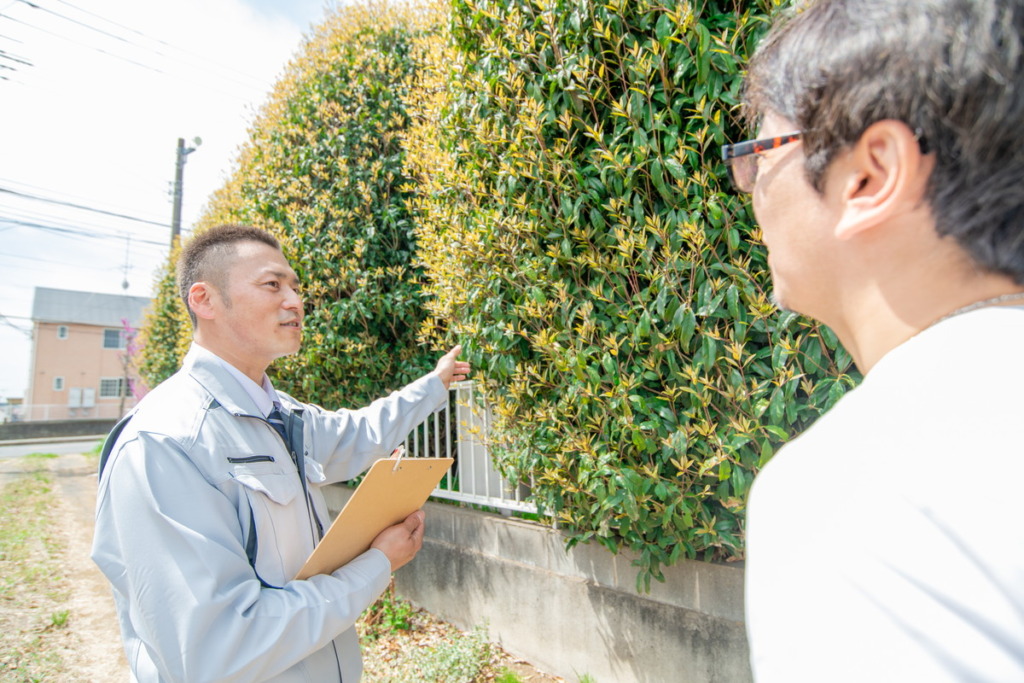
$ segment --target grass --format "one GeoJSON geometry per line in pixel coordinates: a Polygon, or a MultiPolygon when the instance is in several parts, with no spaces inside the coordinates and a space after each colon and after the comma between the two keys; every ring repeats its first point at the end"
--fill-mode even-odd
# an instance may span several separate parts
{"type": "Polygon", "coordinates": [[[33,453],[23,456],[23,460],[27,463],[31,463],[35,465],[37,469],[47,460],[55,459],[59,457],[57,454],[49,453],[37,453],[33,453]]]}
{"type": "Polygon", "coordinates": [[[40,454],[25,456],[27,475],[4,486],[0,492],[0,680],[21,682],[67,680],[73,675],[59,653],[64,647],[70,614],[63,606],[69,594],[62,558],[65,551],[64,545],[54,532],[52,479],[45,470],[45,463],[53,454],[40,454]]]}

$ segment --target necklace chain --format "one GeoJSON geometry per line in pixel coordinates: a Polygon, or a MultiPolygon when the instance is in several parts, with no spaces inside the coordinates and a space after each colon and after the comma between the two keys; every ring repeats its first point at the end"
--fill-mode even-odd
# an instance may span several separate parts
{"type": "Polygon", "coordinates": [[[1024,300],[1024,292],[1013,292],[1004,294],[972,303],[955,310],[941,317],[933,322],[928,327],[936,325],[950,318],[981,308],[1016,300],[1024,300]]]}

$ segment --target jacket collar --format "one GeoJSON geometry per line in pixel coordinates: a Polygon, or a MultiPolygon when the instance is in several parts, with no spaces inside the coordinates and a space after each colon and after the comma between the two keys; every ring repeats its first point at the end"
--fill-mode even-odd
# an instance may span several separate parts
{"type": "Polygon", "coordinates": [[[222,364],[222,360],[212,352],[193,342],[183,361],[182,371],[192,377],[210,393],[219,404],[233,414],[262,417],[261,411],[247,392],[222,364]]]}

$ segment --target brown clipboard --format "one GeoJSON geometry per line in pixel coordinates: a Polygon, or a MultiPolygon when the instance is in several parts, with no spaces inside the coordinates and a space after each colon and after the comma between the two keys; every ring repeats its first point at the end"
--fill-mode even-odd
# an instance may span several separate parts
{"type": "Polygon", "coordinates": [[[300,580],[319,574],[331,573],[369,549],[372,542],[381,531],[404,520],[408,515],[420,509],[454,462],[454,458],[385,458],[375,462],[296,576],[300,580]]]}

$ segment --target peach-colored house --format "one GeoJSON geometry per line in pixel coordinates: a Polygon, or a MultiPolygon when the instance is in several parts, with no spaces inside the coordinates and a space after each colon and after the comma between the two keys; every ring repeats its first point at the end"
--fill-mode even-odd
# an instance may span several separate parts
{"type": "Polygon", "coordinates": [[[140,384],[128,358],[128,348],[133,332],[142,324],[145,308],[151,303],[148,298],[36,287],[34,295],[32,318],[33,336],[29,383],[22,419],[31,420],[82,418],[118,418],[135,405],[140,384]]]}

